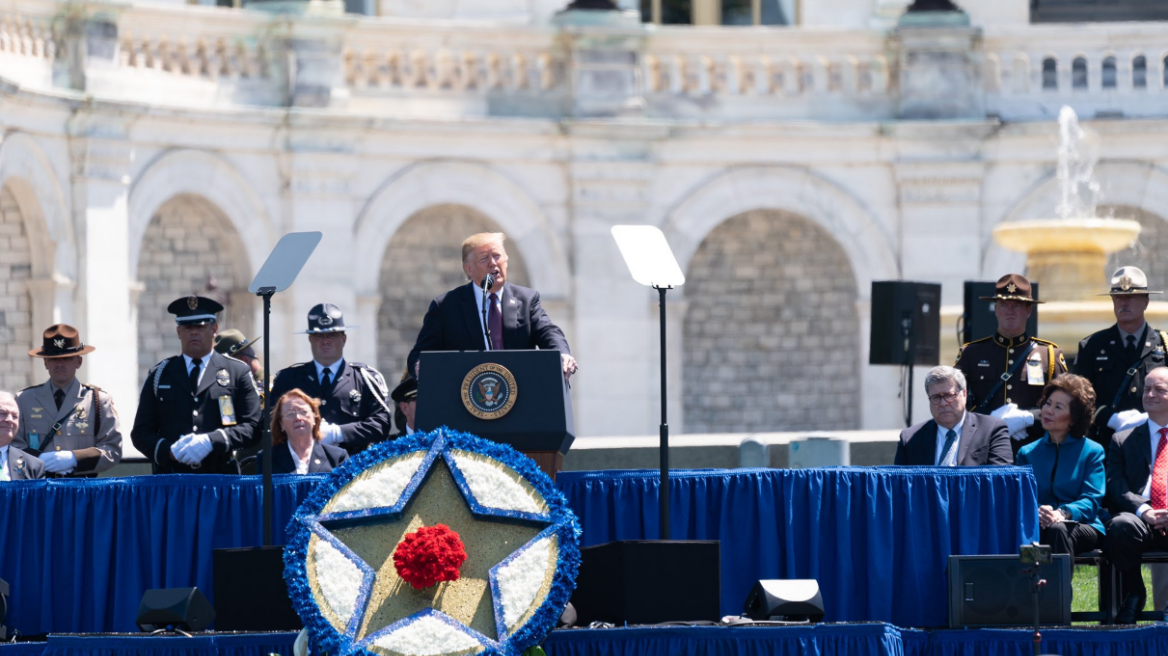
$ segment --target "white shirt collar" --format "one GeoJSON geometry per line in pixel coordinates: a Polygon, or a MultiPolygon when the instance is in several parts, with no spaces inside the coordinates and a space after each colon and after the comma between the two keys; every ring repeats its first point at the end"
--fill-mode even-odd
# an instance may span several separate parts
{"type": "Polygon", "coordinates": [[[0,466],[6,470],[7,470],[8,466],[9,445],[5,445],[0,448],[0,466]]]}
{"type": "Polygon", "coordinates": [[[405,428],[406,428],[406,435],[409,436],[415,434],[416,431],[407,424],[405,428]]]}
{"type": "Polygon", "coordinates": [[[308,474],[308,465],[309,461],[312,457],[312,450],[310,450],[306,459],[302,460],[299,458],[296,452],[293,448],[290,442],[286,442],[286,445],[296,465],[296,474],[308,474]]]}

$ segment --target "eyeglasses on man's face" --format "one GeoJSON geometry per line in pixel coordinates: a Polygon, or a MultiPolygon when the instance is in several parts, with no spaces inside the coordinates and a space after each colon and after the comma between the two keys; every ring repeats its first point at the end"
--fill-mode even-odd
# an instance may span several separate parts
{"type": "Polygon", "coordinates": [[[950,404],[957,400],[963,392],[959,390],[958,391],[940,394],[935,394],[928,397],[931,404],[936,405],[950,404]]]}

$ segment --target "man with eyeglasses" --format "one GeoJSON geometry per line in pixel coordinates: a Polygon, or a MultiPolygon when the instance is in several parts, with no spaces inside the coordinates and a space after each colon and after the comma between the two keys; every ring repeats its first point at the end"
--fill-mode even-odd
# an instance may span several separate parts
{"type": "Polygon", "coordinates": [[[307,334],[313,357],[311,362],[295,364],[277,373],[269,397],[274,407],[284,393],[297,388],[320,400],[322,443],[343,447],[351,454],[358,453],[374,443],[387,439],[391,426],[391,412],[387,404],[388,388],[380,372],[361,362],[349,362],[344,359],[347,331],[356,326],[346,326],[341,308],[331,303],[321,303],[310,309],[307,318],[307,330],[299,334],[307,334]]]}
{"type": "Polygon", "coordinates": [[[1107,527],[1105,550],[1113,566],[1120,572],[1123,600],[1116,618],[1118,624],[1133,624],[1146,603],[1146,590],[1142,580],[1141,567],[1143,553],[1153,550],[1168,550],[1168,368],[1160,367],[1149,372],[1144,380],[1142,402],[1148,420],[1134,428],[1116,433],[1111,441],[1107,462],[1107,499],[1116,513],[1107,527]]]}
{"type": "Polygon", "coordinates": [[[17,400],[12,393],[0,390],[0,482],[14,480],[39,479],[44,477],[44,465],[42,461],[12,445],[11,444],[17,433],[20,416],[17,400]]]}
{"type": "Polygon", "coordinates": [[[1037,302],[1031,295],[1032,285],[1026,278],[1018,274],[1008,274],[997,280],[994,296],[980,298],[993,301],[998,326],[995,334],[963,345],[954,366],[964,374],[969,384],[967,408],[978,413],[989,414],[1004,421],[1008,427],[1014,452],[1022,446],[1041,438],[1044,432],[1038,419],[1042,392],[1047,382],[1068,371],[1063,353],[1055,343],[1027,334],[1027,323],[1037,302]]]}
{"type": "Polygon", "coordinates": [[[905,429],[901,432],[894,463],[898,465],[933,466],[951,467],[957,466],[1008,465],[1014,462],[1007,425],[1000,419],[966,410],[967,393],[965,376],[955,367],[939,366],[930,370],[925,379],[925,386],[933,419],[905,429]]]}

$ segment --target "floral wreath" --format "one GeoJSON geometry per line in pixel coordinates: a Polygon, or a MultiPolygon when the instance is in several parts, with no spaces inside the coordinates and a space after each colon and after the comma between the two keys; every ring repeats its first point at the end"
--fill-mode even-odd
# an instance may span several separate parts
{"type": "Polygon", "coordinates": [[[555,625],[574,588],[579,565],[579,526],[563,495],[533,461],[508,446],[445,428],[380,444],[350,459],[319,484],[297,510],[290,523],[284,575],[294,607],[308,631],[314,652],[342,656],[393,656],[397,654],[516,656],[542,641],[555,625]]]}

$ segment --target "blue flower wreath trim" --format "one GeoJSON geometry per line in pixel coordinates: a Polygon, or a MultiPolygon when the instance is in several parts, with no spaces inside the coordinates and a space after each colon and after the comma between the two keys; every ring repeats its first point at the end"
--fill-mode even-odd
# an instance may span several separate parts
{"type": "MultiPolygon", "coordinates": [[[[399,519],[414,493],[420,488],[440,457],[444,460],[473,515],[547,524],[538,534],[495,567],[501,567],[536,542],[554,535],[558,543],[558,556],[550,590],[531,617],[511,634],[499,631],[497,641],[474,632],[483,649],[482,656],[519,656],[527,649],[540,643],[554,628],[575,587],[580,560],[578,521],[554,483],[534,462],[511,447],[444,427],[431,432],[381,443],[346,461],[314,489],[294,513],[287,532],[292,536],[284,552],[284,577],[295,609],[309,631],[313,652],[342,656],[378,656],[369,649],[373,637],[388,633],[384,628],[358,642],[355,636],[362,622],[375,577],[371,569],[321,525],[322,521],[358,523],[371,517],[399,519]],[[326,540],[358,566],[364,576],[357,602],[344,633],[337,631],[324,616],[310,589],[307,572],[307,550],[313,533],[326,540]],[[450,454],[454,449],[487,456],[514,470],[543,497],[548,510],[537,514],[486,507],[478,502],[450,454]],[[332,498],[357,475],[382,462],[421,450],[427,454],[394,506],[326,514],[322,511],[332,498]]],[[[502,610],[499,590],[492,570],[489,583],[498,626],[502,626],[502,610]]],[[[430,608],[386,627],[403,626],[426,615],[442,615],[430,608]]]]}

